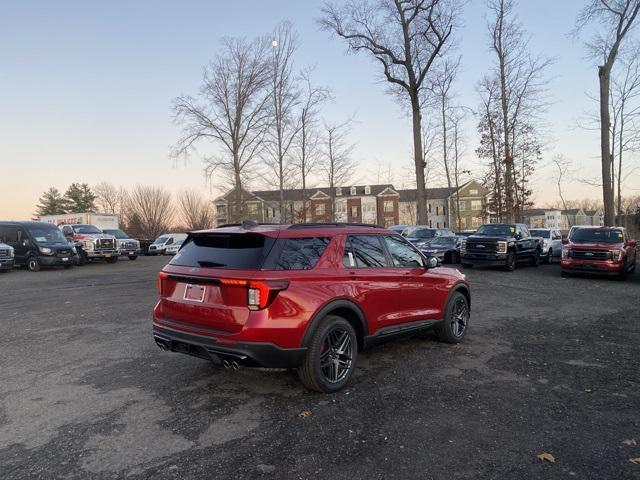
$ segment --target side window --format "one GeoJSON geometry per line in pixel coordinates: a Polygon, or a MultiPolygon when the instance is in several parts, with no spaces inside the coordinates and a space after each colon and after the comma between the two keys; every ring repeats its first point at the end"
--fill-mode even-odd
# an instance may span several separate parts
{"type": "Polygon", "coordinates": [[[284,240],[284,245],[275,266],[276,270],[305,270],[313,268],[321,257],[330,242],[330,238],[293,238],[284,240]]]}
{"type": "Polygon", "coordinates": [[[369,235],[354,235],[347,238],[343,262],[345,266],[353,268],[374,268],[387,267],[387,259],[379,236],[369,235]]]}
{"type": "Polygon", "coordinates": [[[17,233],[18,231],[16,227],[8,226],[3,226],[5,227],[0,226],[0,241],[9,245],[13,246],[17,245],[18,241],[17,233]]]}
{"type": "Polygon", "coordinates": [[[29,238],[24,230],[18,227],[17,232],[17,243],[20,245],[25,246],[29,245],[30,241],[29,238]]]}
{"type": "Polygon", "coordinates": [[[167,242],[166,241],[165,245],[170,245],[174,243],[174,239],[173,238],[169,238],[167,242]]]}
{"type": "Polygon", "coordinates": [[[64,226],[62,230],[62,231],[65,236],[73,236],[74,232],[73,233],[73,228],[70,226],[64,226]]]}
{"type": "Polygon", "coordinates": [[[520,225],[519,228],[521,232],[522,236],[522,238],[530,238],[531,236],[529,232],[527,227],[523,225],[520,225]]]}
{"type": "Polygon", "coordinates": [[[409,244],[405,241],[397,237],[391,236],[385,236],[385,242],[396,267],[424,267],[424,261],[422,255],[418,252],[409,244]]]}

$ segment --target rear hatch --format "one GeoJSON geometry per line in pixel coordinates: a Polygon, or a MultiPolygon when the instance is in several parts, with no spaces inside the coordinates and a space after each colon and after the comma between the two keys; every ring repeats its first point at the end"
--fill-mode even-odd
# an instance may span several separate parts
{"type": "Polygon", "coordinates": [[[250,314],[248,306],[248,283],[260,271],[277,238],[258,233],[203,232],[190,234],[179,251],[161,273],[159,278],[160,304],[157,311],[160,321],[178,328],[184,326],[206,331],[238,332],[242,329],[250,314]]]}

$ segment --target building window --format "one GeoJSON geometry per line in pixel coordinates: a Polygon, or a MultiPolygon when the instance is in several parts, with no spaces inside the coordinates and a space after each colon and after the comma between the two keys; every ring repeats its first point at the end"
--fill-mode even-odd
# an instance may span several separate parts
{"type": "Polygon", "coordinates": [[[478,190],[476,189],[470,189],[469,191],[469,195],[476,195],[478,194],[478,190]]]}
{"type": "Polygon", "coordinates": [[[341,201],[336,203],[336,213],[345,213],[346,211],[346,203],[345,201],[341,201]]]}
{"type": "Polygon", "coordinates": [[[258,205],[255,203],[250,203],[248,204],[247,205],[247,213],[253,215],[258,213],[258,205]]]}
{"type": "Polygon", "coordinates": [[[218,205],[217,208],[217,215],[222,217],[226,216],[226,206],[224,205],[218,205]]]}
{"type": "Polygon", "coordinates": [[[356,206],[352,206],[351,209],[351,216],[353,217],[357,217],[358,215],[358,207],[356,206]]]}
{"type": "Polygon", "coordinates": [[[350,192],[351,195],[356,195],[356,187],[351,187],[350,192]]]}
{"type": "Polygon", "coordinates": [[[474,210],[481,210],[482,208],[482,204],[481,200],[472,200],[471,203],[471,209],[474,210]]]}
{"type": "Polygon", "coordinates": [[[324,215],[325,213],[325,203],[315,204],[315,214],[318,215],[324,215]]]}
{"type": "Polygon", "coordinates": [[[383,208],[385,213],[392,213],[394,210],[393,201],[384,201],[383,208]]]}
{"type": "Polygon", "coordinates": [[[342,188],[340,187],[336,187],[336,196],[341,196],[342,194],[342,188]]]}
{"type": "Polygon", "coordinates": [[[365,195],[370,195],[371,193],[371,187],[369,186],[365,186],[364,192],[365,190],[365,195]]]}
{"type": "Polygon", "coordinates": [[[431,213],[432,211],[432,209],[431,204],[428,204],[428,212],[431,213]]]}

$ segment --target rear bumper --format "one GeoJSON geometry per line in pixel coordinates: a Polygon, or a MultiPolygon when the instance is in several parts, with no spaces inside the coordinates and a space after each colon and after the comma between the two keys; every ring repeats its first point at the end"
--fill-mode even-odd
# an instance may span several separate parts
{"type": "Polygon", "coordinates": [[[507,254],[480,254],[466,253],[461,256],[461,263],[474,265],[491,266],[504,266],[507,258],[507,254]]]}
{"type": "Polygon", "coordinates": [[[164,350],[172,351],[210,360],[217,364],[222,364],[223,360],[236,361],[240,366],[275,368],[297,368],[303,363],[307,348],[282,348],[270,343],[247,342],[239,341],[233,345],[227,344],[228,340],[219,341],[218,337],[194,334],[158,326],[153,324],[153,334],[156,344],[164,350]]]}

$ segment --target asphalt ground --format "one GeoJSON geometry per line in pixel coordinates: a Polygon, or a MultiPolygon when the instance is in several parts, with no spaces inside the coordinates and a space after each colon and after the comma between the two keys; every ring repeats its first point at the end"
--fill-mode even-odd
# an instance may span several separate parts
{"type": "Polygon", "coordinates": [[[640,275],[622,281],[594,278],[561,278],[558,265],[522,268],[512,273],[482,268],[466,271],[472,288],[472,318],[465,342],[458,347],[416,338],[399,339],[362,353],[348,389],[333,395],[311,393],[302,387],[293,371],[256,369],[224,370],[202,360],[159,350],[151,338],[150,312],[156,300],[156,274],[167,258],[143,257],[134,262],[124,259],[114,265],[94,264],[69,270],[17,271],[0,275],[0,479],[60,478],[239,479],[247,478],[382,479],[615,479],[640,478],[640,465],[629,460],[640,457],[640,275]],[[536,458],[541,452],[553,455],[555,464],[536,458]]]}

